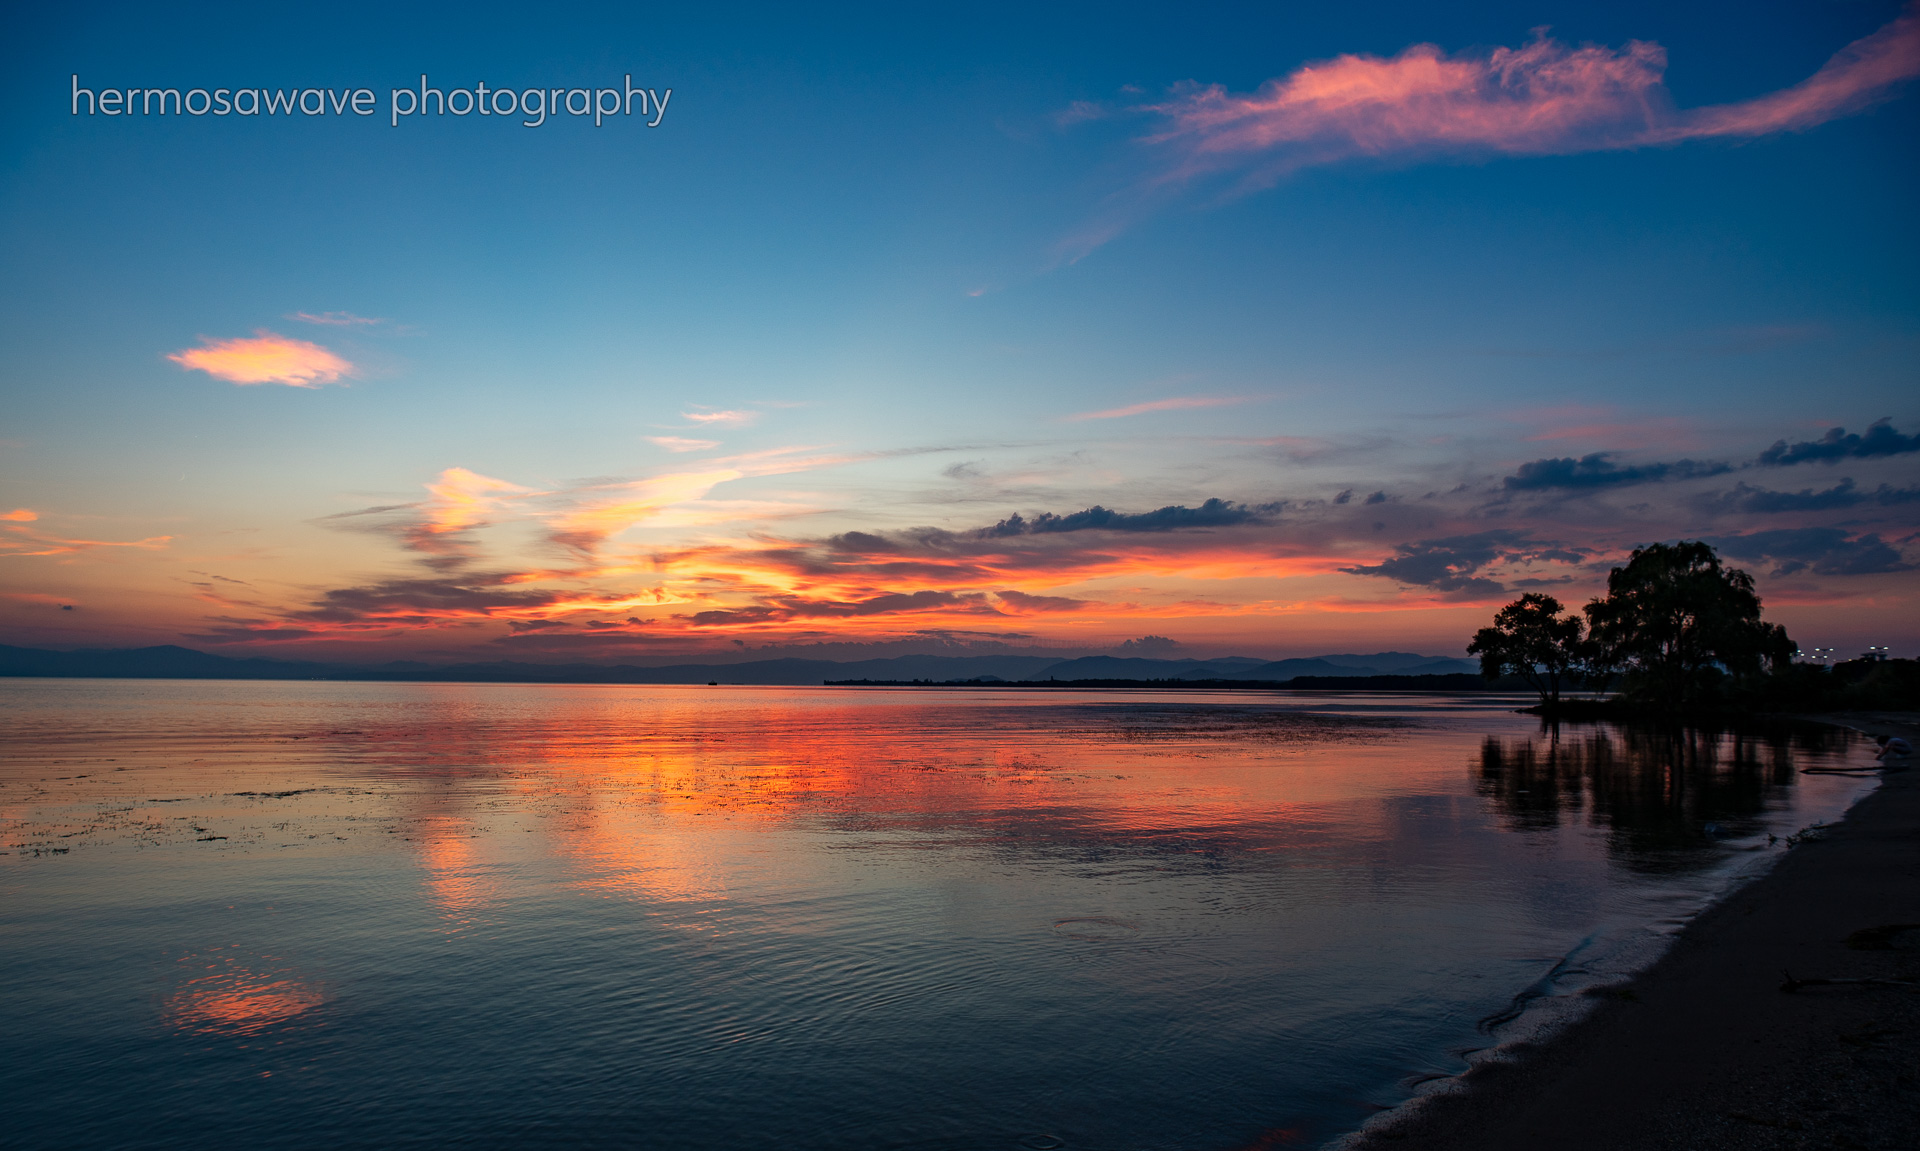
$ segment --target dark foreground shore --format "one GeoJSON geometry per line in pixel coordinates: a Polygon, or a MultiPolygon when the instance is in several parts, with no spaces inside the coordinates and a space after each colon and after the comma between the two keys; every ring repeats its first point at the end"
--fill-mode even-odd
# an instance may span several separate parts
{"type": "MultiPolygon", "coordinates": [[[[1517,1051],[1514,1061],[1475,1067],[1458,1088],[1382,1117],[1350,1146],[1368,1151],[1390,1148],[1426,1151],[1638,1151],[1642,1149],[1913,1148],[1920,1132],[1920,987],[1875,983],[1814,985],[1783,993],[1783,971],[1799,979],[1920,981],[1920,763],[1888,776],[1838,824],[1792,849],[1774,870],[1695,920],[1663,959],[1628,986],[1612,989],[1592,1015],[1541,1046],[1517,1051]]],[[[1900,734],[1920,743],[1920,715],[1860,713],[1818,717],[1872,734],[1900,734]]]]}

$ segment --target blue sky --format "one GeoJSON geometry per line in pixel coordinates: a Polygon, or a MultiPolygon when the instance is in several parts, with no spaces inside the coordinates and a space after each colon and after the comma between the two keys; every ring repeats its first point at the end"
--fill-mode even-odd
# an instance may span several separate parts
{"type": "Polygon", "coordinates": [[[1032,637],[1097,646],[1152,631],[1203,649],[1285,654],[1377,640],[1455,651],[1493,606],[1524,585],[1582,601],[1631,546],[1659,538],[1769,539],[1743,559],[1802,643],[1920,643],[1910,583],[1917,506],[1897,495],[1738,514],[1739,490],[1905,492],[1920,455],[1904,449],[1772,469],[1600,483],[1521,506],[1505,479],[1530,460],[1608,454],[1616,469],[1684,459],[1750,464],[1773,441],[1915,426],[1915,99],[1901,72],[1823,110],[1731,131],[1694,113],[1794,91],[1843,50],[1903,18],[1899,3],[1222,7],[1195,14],[1103,5],[935,10],[575,7],[557,18],[516,6],[153,9],[101,4],[24,13],[4,68],[4,482],[19,554],[0,557],[0,619],[20,643],[187,642],[228,651],[650,657],[726,644],[1032,637]],[[1253,94],[1344,55],[1393,62],[1419,43],[1475,67],[1547,26],[1564,67],[1587,45],[1622,69],[1636,40],[1665,49],[1653,120],[1586,119],[1545,139],[1473,127],[1474,103],[1420,112],[1419,141],[1389,148],[1334,114],[1291,150],[1214,151],[1204,87],[1217,84],[1236,125],[1274,126],[1253,94]],[[1209,498],[1265,510],[1231,525],[1073,532],[1074,558],[1003,557],[960,574],[837,559],[768,565],[771,552],[844,556],[846,531],[953,555],[903,531],[973,532],[1014,515],[1200,506],[1209,498]],[[674,92],[660,123],[426,117],[389,127],[388,93],[425,71],[436,86],[645,86],[674,92]],[[381,101],[375,117],[73,117],[71,75],[91,87],[367,86],[381,101]],[[352,368],[325,387],[238,383],[166,358],[262,332],[325,350],[352,368]],[[1453,587],[1354,571],[1454,546],[1453,587]],[[502,482],[477,514],[446,520],[448,469],[502,482]],[[630,511],[587,547],[566,525],[610,504],[630,511]],[[419,546],[421,522],[460,542],[460,563],[419,546]],[[646,505],[620,495],[735,472],[646,505]],[[1482,544],[1432,544],[1519,530],[1481,563],[1482,544]],[[1394,516],[1343,519],[1375,490],[1394,516]],[[382,587],[378,610],[326,610],[382,587]],[[315,325],[298,314],[380,320],[315,325]]]}

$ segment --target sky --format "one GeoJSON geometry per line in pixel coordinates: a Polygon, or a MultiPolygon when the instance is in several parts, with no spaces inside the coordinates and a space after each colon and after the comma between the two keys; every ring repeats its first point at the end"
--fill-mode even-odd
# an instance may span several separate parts
{"type": "Polygon", "coordinates": [[[0,642],[71,649],[177,643],[226,655],[333,660],[670,662],[695,657],[1032,649],[1266,656],[1391,649],[1455,656],[1500,605],[1529,590],[1583,605],[1637,545],[1702,538],[1755,577],[1767,611],[1802,646],[1920,655],[1920,243],[1920,7],[1867,0],[1675,4],[1529,2],[1473,4],[844,6],[461,6],[45,5],[19,11],[0,54],[0,395],[0,642]]]}

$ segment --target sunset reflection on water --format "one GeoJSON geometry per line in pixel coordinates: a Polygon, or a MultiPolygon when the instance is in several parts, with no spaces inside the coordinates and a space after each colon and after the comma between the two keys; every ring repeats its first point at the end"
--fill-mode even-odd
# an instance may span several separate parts
{"type": "Polygon", "coordinates": [[[306,980],[282,961],[269,956],[237,954],[226,949],[214,949],[179,959],[180,984],[164,1001],[163,1014],[169,1025],[181,1032],[249,1036],[281,1026],[324,1004],[326,996],[319,984],[306,980]]]}
{"type": "Polygon", "coordinates": [[[1331,1137],[1489,1039],[1476,1026],[1554,969],[1568,997],[1620,967],[1740,869],[1768,858],[1767,836],[1838,814],[1860,781],[1798,773],[1855,754],[1845,735],[1541,727],[1494,700],[1444,698],[358,684],[15,681],[4,689],[0,957],[21,993],[0,1001],[0,1026],[49,1039],[47,1058],[0,1071],[27,1148],[111,1142],[114,1119],[136,1104],[216,1143],[554,1146],[1019,1147],[1254,1146],[1331,1137]]]}

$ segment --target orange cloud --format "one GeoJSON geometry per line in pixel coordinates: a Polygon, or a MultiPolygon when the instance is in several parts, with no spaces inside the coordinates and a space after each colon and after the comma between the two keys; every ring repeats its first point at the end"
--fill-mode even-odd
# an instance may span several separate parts
{"type": "Polygon", "coordinates": [[[71,554],[96,548],[133,548],[151,550],[165,548],[171,540],[171,536],[150,537],[139,541],[102,541],[56,537],[23,526],[39,518],[33,513],[20,509],[0,518],[0,542],[0,556],[45,556],[71,554]]]}
{"type": "Polygon", "coordinates": [[[1244,607],[1204,603],[1152,606],[1110,603],[1042,592],[1064,585],[1119,578],[1193,580],[1270,579],[1335,571],[1344,561],[1265,535],[1235,540],[1198,532],[1157,534],[1154,539],[1073,541],[1057,536],[1002,537],[925,532],[890,538],[851,532],[825,541],[788,541],[759,536],[749,543],[715,543],[654,555],[654,565],[665,586],[691,602],[708,604],[707,609],[658,621],[667,628],[734,631],[789,625],[795,621],[832,619],[836,630],[882,631],[894,626],[885,619],[904,615],[964,618],[1073,614],[1095,618],[1173,618],[1241,612],[1244,607]]]}
{"type": "Polygon", "coordinates": [[[1092,601],[1067,597],[1029,594],[1012,589],[1003,589],[995,593],[1002,611],[1017,614],[1031,614],[1069,612],[1100,606],[1092,601]]]}
{"type": "Polygon", "coordinates": [[[204,371],[213,376],[238,384],[280,383],[288,386],[312,388],[337,381],[354,370],[352,364],[319,345],[274,334],[263,329],[253,338],[218,340],[202,337],[204,346],[169,354],[166,358],[192,370],[204,371]]]}
{"type": "Polygon", "coordinates": [[[461,467],[444,469],[437,481],[426,486],[433,498],[425,505],[428,519],[423,530],[433,534],[455,533],[483,525],[491,514],[508,498],[534,494],[532,489],[483,475],[461,467]]]}
{"type": "Polygon", "coordinates": [[[1250,397],[1221,397],[1187,396],[1147,402],[1119,408],[1074,414],[1064,418],[1071,421],[1120,418],[1160,411],[1203,408],[1232,405],[1246,402],[1250,397]]]}
{"type": "MultiPolygon", "coordinates": [[[[757,532],[742,539],[718,539],[609,565],[598,563],[569,570],[468,571],[340,588],[277,620],[230,620],[212,630],[223,640],[336,638],[417,629],[460,629],[503,624],[517,641],[548,645],[653,644],[820,627],[838,635],[893,638],[935,628],[1040,618],[1082,631],[1141,618],[1172,619],[1247,614],[1248,605],[1191,599],[1140,604],[1061,593],[1061,587],[1116,577],[1144,582],[1267,579],[1328,572],[1352,561],[1280,536],[1243,506],[1212,500],[1201,509],[1164,508],[1152,513],[1017,517],[969,533],[916,528],[883,536],[852,531],[825,539],[782,539],[757,532]],[[1205,509],[1207,527],[1161,528],[1205,509]]],[[[623,498],[550,516],[558,537],[577,532],[586,551],[615,530],[685,511],[690,498],[729,478],[834,461],[786,450],[738,457],[720,469],[655,477],[619,488],[623,498]]]]}
{"type": "MultiPolygon", "coordinates": [[[[712,466],[700,471],[665,474],[613,487],[618,497],[561,511],[550,518],[556,540],[583,551],[591,552],[605,539],[644,524],[660,523],[668,509],[703,500],[716,485],[736,479],[808,471],[871,458],[871,453],[803,456],[799,454],[815,449],[803,446],[770,449],[714,460],[712,466]]],[[[675,522],[709,520],[708,516],[695,513],[675,522]]]]}
{"type": "Polygon", "coordinates": [[[667,474],[623,485],[621,497],[594,506],[572,509],[560,514],[552,521],[556,539],[589,551],[602,540],[648,521],[672,506],[702,499],[718,484],[748,474],[736,468],[720,467],[704,471],[667,474]]]}

